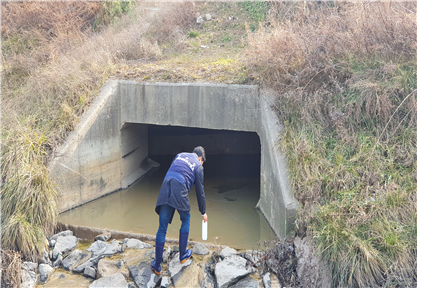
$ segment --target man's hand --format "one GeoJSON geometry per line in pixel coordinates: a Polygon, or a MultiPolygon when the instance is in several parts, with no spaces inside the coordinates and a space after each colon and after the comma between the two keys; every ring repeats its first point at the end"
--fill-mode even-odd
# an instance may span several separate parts
{"type": "Polygon", "coordinates": [[[207,216],[206,212],[204,215],[202,215],[204,222],[206,223],[208,219],[207,216]]]}

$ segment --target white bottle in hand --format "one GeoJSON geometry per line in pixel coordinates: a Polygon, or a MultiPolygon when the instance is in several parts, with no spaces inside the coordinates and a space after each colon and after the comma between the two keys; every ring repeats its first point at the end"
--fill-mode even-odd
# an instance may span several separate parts
{"type": "Polygon", "coordinates": [[[202,220],[202,240],[206,241],[207,239],[207,222],[204,222],[204,220],[202,220]]]}

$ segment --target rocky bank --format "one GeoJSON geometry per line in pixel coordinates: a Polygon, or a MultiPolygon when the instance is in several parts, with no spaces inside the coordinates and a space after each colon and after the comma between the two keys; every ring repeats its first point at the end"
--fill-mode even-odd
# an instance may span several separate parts
{"type": "Polygon", "coordinates": [[[111,233],[105,233],[97,236],[94,242],[84,241],[74,236],[72,230],[66,230],[52,236],[49,240],[49,252],[45,252],[42,259],[42,263],[24,262],[22,266],[22,282],[21,287],[56,288],[60,287],[73,288],[102,288],[106,287],[127,288],[249,288],[314,287],[330,287],[331,279],[321,272],[321,261],[310,257],[311,253],[306,246],[306,240],[298,238],[288,244],[279,242],[264,251],[247,250],[243,251],[233,249],[229,247],[214,246],[210,249],[201,243],[190,243],[193,247],[193,257],[180,265],[178,250],[178,245],[167,243],[164,251],[161,276],[154,275],[150,267],[150,262],[154,259],[155,253],[153,242],[144,242],[138,239],[126,238],[122,241],[111,239],[111,233]],[[298,248],[300,255],[295,255],[298,248]]]}

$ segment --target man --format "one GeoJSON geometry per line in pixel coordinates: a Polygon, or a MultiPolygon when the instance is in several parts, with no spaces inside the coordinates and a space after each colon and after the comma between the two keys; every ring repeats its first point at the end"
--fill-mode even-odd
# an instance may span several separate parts
{"type": "Polygon", "coordinates": [[[155,259],[151,264],[152,270],[158,275],[160,275],[161,269],[161,264],[168,224],[171,223],[176,208],[182,222],[179,234],[179,253],[180,263],[187,261],[192,255],[192,249],[187,249],[190,221],[190,207],[188,194],[193,185],[196,184],[196,193],[199,210],[202,215],[204,221],[207,222],[205,195],[203,183],[204,177],[203,164],[206,160],[205,152],[203,147],[199,146],[193,150],[193,153],[179,153],[174,159],[165,177],[160,190],[155,210],[159,217],[159,227],[156,235],[155,250],[155,259]]]}

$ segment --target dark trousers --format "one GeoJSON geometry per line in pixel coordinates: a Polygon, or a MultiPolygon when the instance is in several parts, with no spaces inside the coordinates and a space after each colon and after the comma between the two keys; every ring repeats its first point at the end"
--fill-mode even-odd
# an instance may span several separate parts
{"type": "MultiPolygon", "coordinates": [[[[175,210],[174,208],[168,205],[163,205],[160,207],[159,220],[159,227],[156,236],[156,241],[160,243],[164,243],[166,235],[169,222],[171,221],[174,214],[175,210]]],[[[180,230],[180,232],[187,233],[189,232],[190,220],[190,212],[188,211],[183,211],[177,210],[180,216],[180,219],[182,223],[180,230]]]]}

